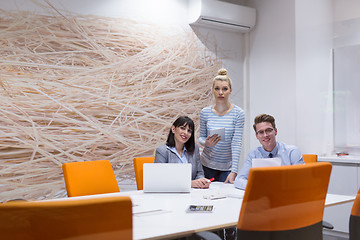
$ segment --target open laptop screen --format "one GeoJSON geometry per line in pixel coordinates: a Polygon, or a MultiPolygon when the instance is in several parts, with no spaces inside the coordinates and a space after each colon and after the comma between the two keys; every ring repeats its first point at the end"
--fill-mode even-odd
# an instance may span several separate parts
{"type": "Polygon", "coordinates": [[[191,172],[192,168],[191,164],[175,163],[144,163],[143,168],[143,192],[174,192],[178,193],[185,192],[190,192],[191,186],[191,172]]]}

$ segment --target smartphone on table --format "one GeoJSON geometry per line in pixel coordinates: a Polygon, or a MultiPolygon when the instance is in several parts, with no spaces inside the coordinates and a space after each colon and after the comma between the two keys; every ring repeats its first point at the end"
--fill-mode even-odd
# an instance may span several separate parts
{"type": "Polygon", "coordinates": [[[214,208],[213,205],[190,205],[187,210],[187,212],[195,212],[204,213],[208,213],[212,212],[214,208]]]}

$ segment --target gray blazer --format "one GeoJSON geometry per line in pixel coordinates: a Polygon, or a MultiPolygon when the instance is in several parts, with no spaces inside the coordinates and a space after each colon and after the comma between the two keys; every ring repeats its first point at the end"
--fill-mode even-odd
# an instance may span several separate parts
{"type": "MultiPolygon", "coordinates": [[[[193,153],[194,154],[188,154],[190,153],[186,152],[188,162],[192,164],[192,180],[198,179],[204,177],[204,174],[200,159],[199,148],[197,144],[195,144],[195,149],[193,153]]],[[[162,145],[156,149],[155,156],[155,163],[176,163],[180,162],[178,157],[175,153],[168,149],[166,144],[162,145]]]]}

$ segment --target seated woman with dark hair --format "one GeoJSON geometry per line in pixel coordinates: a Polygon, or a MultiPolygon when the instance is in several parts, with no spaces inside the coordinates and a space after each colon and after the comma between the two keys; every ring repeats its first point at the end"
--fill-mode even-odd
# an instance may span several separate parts
{"type": "Polygon", "coordinates": [[[185,116],[179,116],[173,124],[170,129],[166,143],[156,149],[155,158],[155,163],[192,163],[192,178],[191,187],[196,188],[209,188],[210,182],[208,179],[204,178],[204,174],[200,159],[199,148],[195,142],[194,129],[194,122],[189,117],[185,116]]]}

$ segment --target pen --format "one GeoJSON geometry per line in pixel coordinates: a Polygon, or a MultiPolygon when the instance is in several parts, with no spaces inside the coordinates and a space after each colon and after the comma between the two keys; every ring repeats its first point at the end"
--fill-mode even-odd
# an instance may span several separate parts
{"type": "Polygon", "coordinates": [[[214,181],[214,178],[212,178],[207,181],[210,182],[214,181]]]}

